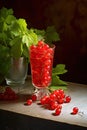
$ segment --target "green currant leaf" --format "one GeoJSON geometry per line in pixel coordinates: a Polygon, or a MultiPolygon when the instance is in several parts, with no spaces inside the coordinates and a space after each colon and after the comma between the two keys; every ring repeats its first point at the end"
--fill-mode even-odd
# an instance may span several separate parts
{"type": "Polygon", "coordinates": [[[29,41],[28,36],[27,35],[23,35],[22,40],[23,43],[28,43],[29,41]]]}
{"type": "Polygon", "coordinates": [[[66,73],[67,71],[65,68],[65,64],[58,64],[58,66],[57,64],[55,68],[53,68],[52,74],[54,75],[58,75],[66,73]]]}
{"type": "Polygon", "coordinates": [[[15,21],[14,22],[10,27],[9,29],[11,33],[12,36],[13,34],[13,38],[14,37],[22,35],[21,32],[19,24],[18,25],[17,20],[15,21]]]}
{"type": "Polygon", "coordinates": [[[67,84],[65,81],[61,80],[59,76],[52,76],[52,85],[56,85],[63,86],[61,85],[66,86],[67,84]]]}
{"type": "Polygon", "coordinates": [[[46,43],[52,43],[54,40],[55,42],[60,40],[59,34],[57,32],[54,26],[48,26],[46,30],[45,39],[46,43]]]}
{"type": "Polygon", "coordinates": [[[54,91],[60,89],[66,90],[68,88],[64,86],[49,86],[49,88],[47,88],[51,91],[54,91]]]}
{"type": "Polygon", "coordinates": [[[17,38],[19,39],[14,39],[13,42],[14,43],[12,47],[11,48],[11,56],[17,58],[21,57],[23,50],[23,45],[21,41],[21,39],[17,38]]]}
{"type": "Polygon", "coordinates": [[[26,45],[25,43],[23,46],[23,56],[29,59],[29,50],[26,45]]]}
{"type": "Polygon", "coordinates": [[[8,15],[13,15],[13,9],[8,9],[4,7],[3,6],[0,10],[0,17],[6,18],[8,15]]]}
{"type": "Polygon", "coordinates": [[[46,30],[42,30],[31,28],[31,30],[32,30],[37,34],[38,40],[38,41],[43,40],[44,40],[46,32],[44,31],[46,30]]]}
{"type": "Polygon", "coordinates": [[[24,32],[25,32],[27,28],[27,24],[25,19],[21,18],[20,17],[17,21],[17,23],[19,26],[21,31],[24,32]]]}
{"type": "Polygon", "coordinates": [[[11,15],[8,15],[6,18],[5,22],[9,25],[10,25],[12,21],[16,20],[15,16],[11,15]]]}

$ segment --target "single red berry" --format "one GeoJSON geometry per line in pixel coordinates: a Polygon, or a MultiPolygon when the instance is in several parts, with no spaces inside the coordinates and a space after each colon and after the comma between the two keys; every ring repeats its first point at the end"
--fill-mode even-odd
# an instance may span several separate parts
{"type": "Polygon", "coordinates": [[[39,41],[38,42],[38,46],[43,46],[44,44],[45,43],[41,40],[39,41]]]}
{"type": "Polygon", "coordinates": [[[37,97],[34,93],[31,97],[32,101],[36,101],[37,99],[37,97]]]}
{"type": "Polygon", "coordinates": [[[52,93],[51,95],[50,93],[50,99],[55,101],[57,98],[55,94],[56,93],[52,93]]]}
{"type": "Polygon", "coordinates": [[[36,47],[37,46],[33,45],[31,46],[30,47],[31,51],[32,50],[36,49],[36,47]]]}
{"type": "Polygon", "coordinates": [[[64,90],[63,89],[59,89],[59,92],[60,94],[64,94],[64,90]]]}
{"type": "Polygon", "coordinates": [[[44,44],[44,50],[45,50],[49,49],[49,45],[48,44],[44,44]]]}
{"type": "Polygon", "coordinates": [[[66,96],[65,99],[65,103],[69,103],[71,101],[71,97],[70,96],[66,96]]]}
{"type": "Polygon", "coordinates": [[[26,103],[27,105],[31,105],[32,104],[32,100],[30,99],[28,99],[26,103]]]}
{"type": "Polygon", "coordinates": [[[60,98],[59,100],[58,98],[58,102],[59,104],[63,104],[64,103],[64,99],[60,98]]]}
{"type": "Polygon", "coordinates": [[[55,111],[55,115],[60,115],[61,111],[61,109],[57,108],[55,111]]]}
{"type": "Polygon", "coordinates": [[[59,94],[59,89],[54,91],[53,92],[57,97],[59,94]]]}
{"type": "Polygon", "coordinates": [[[74,115],[78,113],[79,110],[78,107],[74,107],[71,114],[75,114],[74,115]]]}

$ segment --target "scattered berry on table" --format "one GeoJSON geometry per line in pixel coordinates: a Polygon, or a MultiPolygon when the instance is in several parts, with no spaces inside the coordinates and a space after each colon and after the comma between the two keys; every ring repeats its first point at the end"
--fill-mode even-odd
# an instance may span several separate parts
{"type": "Polygon", "coordinates": [[[32,101],[36,101],[37,100],[37,96],[34,94],[32,94],[31,97],[32,101]]]}
{"type": "Polygon", "coordinates": [[[65,99],[65,103],[69,103],[71,101],[71,97],[70,96],[66,96],[65,99]]]}
{"type": "Polygon", "coordinates": [[[76,115],[78,113],[79,109],[78,107],[73,107],[73,109],[71,113],[71,114],[76,115]]]}
{"type": "Polygon", "coordinates": [[[26,102],[26,105],[31,105],[32,103],[32,99],[28,99],[26,102]]]}
{"type": "Polygon", "coordinates": [[[61,109],[57,108],[55,111],[54,115],[60,115],[61,113],[61,109]]]}
{"type": "MultiPolygon", "coordinates": [[[[65,94],[64,90],[60,89],[56,90],[55,90],[48,95],[43,96],[39,101],[39,104],[43,106],[41,107],[45,107],[44,108],[49,110],[54,111],[53,115],[57,115],[56,116],[61,114],[63,105],[65,103],[70,103],[71,99],[71,97],[70,96],[65,94]]],[[[37,101],[37,96],[34,94],[32,94],[30,98],[26,101],[26,105],[30,105],[34,102],[37,101]]],[[[77,107],[74,107],[73,110],[72,114],[74,114],[78,113],[78,111],[77,107]]]]}

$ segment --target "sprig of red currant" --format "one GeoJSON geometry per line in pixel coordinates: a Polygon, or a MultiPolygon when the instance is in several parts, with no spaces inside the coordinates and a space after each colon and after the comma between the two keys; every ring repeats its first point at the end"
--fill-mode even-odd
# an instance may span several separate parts
{"type": "MultiPolygon", "coordinates": [[[[64,90],[60,89],[54,91],[48,95],[43,96],[40,100],[40,103],[42,106],[43,107],[46,109],[50,110],[54,110],[54,111],[53,115],[57,115],[56,116],[61,114],[63,105],[62,104],[66,103],[70,103],[71,99],[71,96],[65,94],[64,90]]],[[[34,93],[32,96],[31,94],[31,98],[27,99],[26,103],[27,105],[31,105],[33,102],[37,101],[37,97],[34,93]]],[[[73,107],[71,114],[74,115],[76,115],[78,113],[79,109],[78,107],[73,107]]]]}

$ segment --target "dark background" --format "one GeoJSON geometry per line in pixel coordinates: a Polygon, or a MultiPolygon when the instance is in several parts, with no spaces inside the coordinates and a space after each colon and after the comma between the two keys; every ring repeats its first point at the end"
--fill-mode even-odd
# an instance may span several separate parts
{"type": "MultiPolygon", "coordinates": [[[[33,27],[39,29],[46,29],[46,27],[51,25],[55,25],[56,29],[60,36],[60,41],[56,43],[56,47],[54,59],[54,66],[61,63],[65,64],[68,71],[67,73],[61,76],[62,79],[68,81],[80,83],[87,84],[87,0],[43,0],[0,0],[0,8],[4,6],[5,7],[9,8],[13,8],[14,12],[14,15],[18,18],[25,18],[27,22],[29,27],[33,27]]],[[[29,74],[30,72],[30,65],[29,67],[29,74]]]]}

